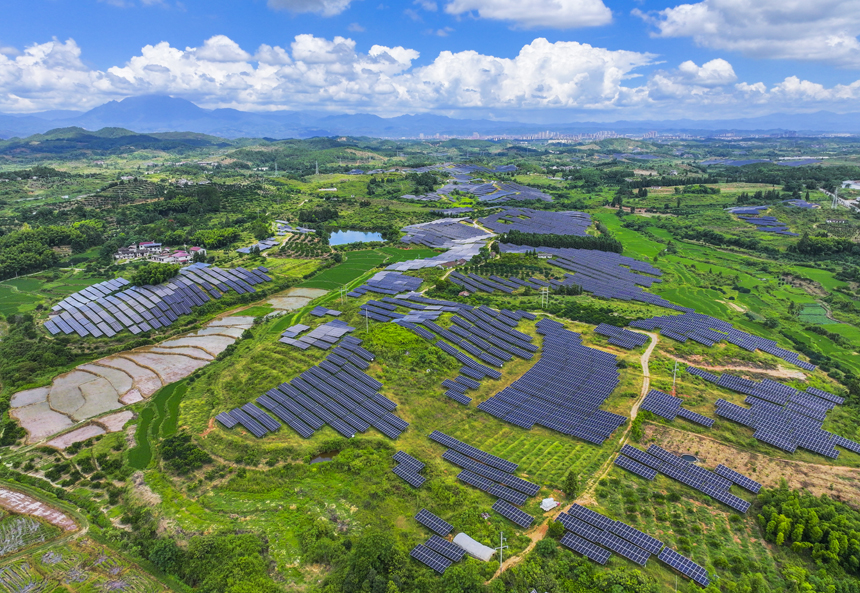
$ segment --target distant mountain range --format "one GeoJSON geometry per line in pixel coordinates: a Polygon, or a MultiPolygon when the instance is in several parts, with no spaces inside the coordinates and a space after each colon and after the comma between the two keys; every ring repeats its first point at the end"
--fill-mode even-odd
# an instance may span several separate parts
{"type": "Polygon", "coordinates": [[[334,115],[324,112],[287,111],[267,112],[245,112],[233,109],[204,109],[187,100],[162,96],[141,96],[112,101],[86,112],[59,110],[27,115],[0,114],[0,138],[24,137],[58,128],[75,127],[96,130],[108,127],[125,128],[141,133],[192,132],[225,138],[303,138],[340,135],[382,137],[416,137],[420,134],[458,135],[533,134],[550,129],[556,132],[575,134],[611,130],[621,133],[641,133],[649,131],[699,133],[730,132],[778,132],[783,131],[860,133],[860,113],[838,114],[824,111],[808,114],[774,114],[760,117],[726,120],[689,120],[593,122],[571,122],[552,125],[501,121],[459,119],[429,114],[409,115],[387,118],[369,114],[350,114],[334,115]]]}

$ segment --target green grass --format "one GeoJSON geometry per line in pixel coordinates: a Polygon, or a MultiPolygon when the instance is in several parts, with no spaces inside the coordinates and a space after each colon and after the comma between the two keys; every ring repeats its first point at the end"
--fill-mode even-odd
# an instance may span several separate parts
{"type": "Polygon", "coordinates": [[[304,287],[334,290],[356,279],[368,271],[378,266],[413,259],[420,259],[433,256],[438,253],[429,249],[410,249],[406,250],[390,247],[383,247],[379,249],[355,251],[345,253],[343,262],[321,272],[298,286],[304,287]]]}
{"type": "Polygon", "coordinates": [[[249,316],[258,317],[267,315],[273,312],[274,308],[270,305],[257,305],[236,312],[231,315],[234,316],[249,316]]]}
{"type": "Polygon", "coordinates": [[[817,303],[808,303],[810,304],[805,304],[798,315],[798,320],[804,323],[821,325],[836,324],[836,322],[827,317],[825,308],[821,305],[817,303]]]}
{"type": "Polygon", "coordinates": [[[152,443],[159,443],[163,438],[176,434],[178,424],[180,403],[187,390],[187,382],[183,380],[164,387],[157,392],[140,413],[140,421],[135,432],[136,446],[129,450],[128,457],[129,464],[136,469],[142,470],[149,466],[152,459],[152,443]]]}
{"type": "Polygon", "coordinates": [[[128,452],[128,462],[131,467],[141,470],[146,468],[152,459],[152,452],[149,434],[149,428],[155,415],[155,411],[153,407],[145,407],[140,414],[140,419],[135,434],[136,447],[131,448],[128,452]]]}

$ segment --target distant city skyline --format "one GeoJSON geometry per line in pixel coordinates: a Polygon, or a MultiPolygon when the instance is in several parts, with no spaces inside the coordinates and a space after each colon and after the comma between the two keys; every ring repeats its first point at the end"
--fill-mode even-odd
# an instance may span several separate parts
{"type": "Polygon", "coordinates": [[[435,113],[457,117],[532,121],[553,114],[564,122],[679,118],[702,119],[753,117],[776,112],[801,113],[823,110],[846,113],[860,110],[860,2],[837,0],[802,5],[781,0],[703,0],[680,5],[679,0],[453,0],[380,3],[376,0],[182,0],[34,0],[3,7],[5,27],[0,30],[0,113],[31,113],[57,109],[84,111],[111,100],[156,93],[185,98],[204,108],[231,107],[245,111],[306,110],[391,116],[414,113],[435,113]]]}

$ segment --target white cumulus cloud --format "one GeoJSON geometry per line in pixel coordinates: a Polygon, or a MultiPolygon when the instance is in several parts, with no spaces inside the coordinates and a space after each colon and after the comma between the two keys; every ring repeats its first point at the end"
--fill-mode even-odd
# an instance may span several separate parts
{"type": "Polygon", "coordinates": [[[457,15],[476,13],[481,18],[508,21],[521,28],[542,28],[565,29],[606,25],[612,21],[612,11],[600,0],[452,0],[444,7],[447,13],[457,15]]]}
{"type": "Polygon", "coordinates": [[[74,40],[48,42],[0,54],[0,112],[28,112],[60,108],[84,109],[127,96],[159,94],[183,97],[205,107],[232,107],[246,110],[323,109],[340,112],[369,112],[385,115],[431,111],[485,116],[489,113],[513,115],[529,112],[554,113],[568,120],[571,114],[600,114],[621,119],[649,117],[733,117],[778,111],[855,110],[860,94],[860,81],[828,87],[819,83],[791,76],[771,86],[755,81],[740,81],[729,61],[717,58],[700,65],[687,60],[672,68],[652,69],[660,63],[654,54],[595,47],[581,42],[551,42],[541,37],[522,47],[516,56],[508,58],[467,51],[444,51],[423,66],[414,66],[420,55],[412,48],[375,45],[362,51],[354,40],[338,36],[330,39],[298,34],[287,47],[264,44],[252,52],[225,36],[213,36],[196,47],[177,48],[166,42],[149,45],[122,64],[102,70],[88,68],[74,40]]]}
{"type": "Polygon", "coordinates": [[[704,0],[698,3],[682,4],[647,14],[637,9],[632,12],[656,27],[655,35],[663,37],[690,37],[700,46],[735,51],[752,57],[821,62],[843,67],[860,68],[860,3],[856,0],[820,0],[813,2],[801,0],[704,0]]]}

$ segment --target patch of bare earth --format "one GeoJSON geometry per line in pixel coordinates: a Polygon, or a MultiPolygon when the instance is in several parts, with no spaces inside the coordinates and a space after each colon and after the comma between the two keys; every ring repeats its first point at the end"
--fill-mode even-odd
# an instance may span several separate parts
{"type": "Polygon", "coordinates": [[[800,288],[812,296],[820,297],[824,297],[828,296],[828,293],[820,283],[804,278],[797,277],[792,275],[786,275],[782,277],[787,283],[794,287],[800,288]]]}
{"type": "Polygon", "coordinates": [[[0,508],[19,514],[29,515],[40,518],[66,531],[76,531],[79,527],[69,516],[43,502],[17,491],[0,487],[0,508]]]}
{"type": "Polygon", "coordinates": [[[785,479],[790,487],[805,490],[816,496],[824,494],[853,506],[860,506],[860,469],[816,464],[772,457],[739,449],[711,438],[660,425],[646,424],[644,428],[645,439],[658,445],[675,454],[694,454],[699,458],[700,464],[710,469],[722,464],[748,476],[770,488],[779,486],[781,480],[785,479]]]}
{"type": "MultiPolygon", "coordinates": [[[[233,316],[213,320],[199,333],[192,333],[166,341],[158,345],[120,353],[80,366],[73,370],[55,377],[51,386],[22,391],[12,396],[10,413],[28,433],[28,443],[39,442],[87,420],[140,401],[150,396],[163,386],[179,380],[204,366],[236,340],[244,330],[251,327],[254,318],[246,316],[233,316]]],[[[98,426],[88,425],[55,438],[48,445],[64,448],[75,442],[103,433],[98,426]]],[[[124,415],[107,416],[107,423],[120,423],[124,415]]]]}
{"type": "Polygon", "coordinates": [[[160,495],[151,490],[151,489],[145,482],[145,477],[143,471],[137,471],[132,476],[131,480],[133,495],[148,506],[154,506],[160,504],[162,500],[160,495]]]}
{"type": "Polygon", "coordinates": [[[801,371],[794,369],[789,369],[779,365],[775,368],[752,364],[746,361],[736,364],[712,365],[705,362],[703,356],[696,355],[692,355],[685,357],[679,357],[663,352],[664,355],[679,362],[691,365],[709,371],[725,371],[747,373],[753,375],[766,375],[764,376],[786,379],[797,379],[802,380],[806,379],[806,375],[801,371]]]}

